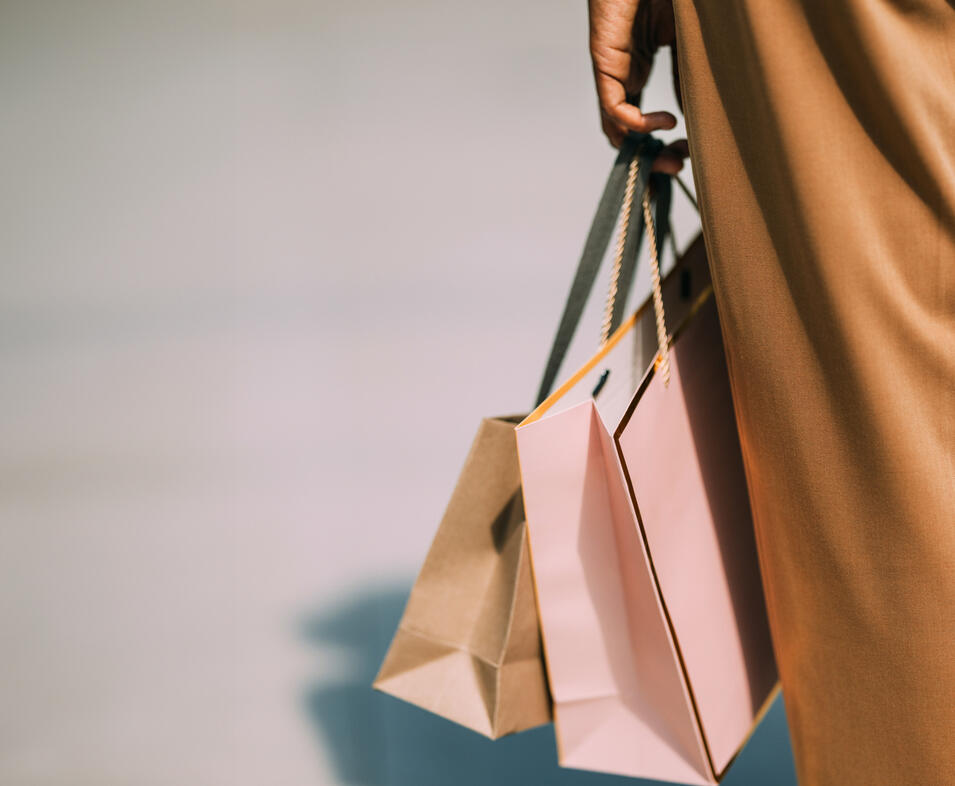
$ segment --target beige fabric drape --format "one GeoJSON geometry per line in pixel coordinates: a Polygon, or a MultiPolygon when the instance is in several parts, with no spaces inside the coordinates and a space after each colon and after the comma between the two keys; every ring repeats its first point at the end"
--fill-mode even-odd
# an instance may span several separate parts
{"type": "Polygon", "coordinates": [[[675,0],[679,61],[691,152],[734,391],[774,640],[801,785],[955,784],[955,9],[943,0],[675,0]]]}

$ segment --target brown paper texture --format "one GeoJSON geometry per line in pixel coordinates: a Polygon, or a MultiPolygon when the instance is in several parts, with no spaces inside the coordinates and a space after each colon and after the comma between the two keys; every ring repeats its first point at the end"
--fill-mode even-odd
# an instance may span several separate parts
{"type": "Polygon", "coordinates": [[[398,629],[373,687],[494,738],[550,722],[551,710],[545,675],[529,556],[514,429],[521,417],[484,418],[480,426],[448,506],[414,586],[398,629]]]}

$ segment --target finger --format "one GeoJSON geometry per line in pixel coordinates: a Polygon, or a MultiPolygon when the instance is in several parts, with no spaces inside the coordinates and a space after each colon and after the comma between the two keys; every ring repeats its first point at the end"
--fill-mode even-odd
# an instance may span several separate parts
{"type": "Polygon", "coordinates": [[[622,144],[626,135],[626,131],[613,122],[602,110],[600,113],[602,129],[611,145],[615,148],[619,148],[622,144]]]}
{"type": "Polygon", "coordinates": [[[645,114],[637,107],[624,101],[611,107],[607,111],[611,118],[620,125],[635,132],[650,133],[660,130],[670,130],[676,126],[676,118],[671,113],[663,111],[646,113],[645,114]]]}
{"type": "Polygon", "coordinates": [[[684,138],[669,144],[661,150],[654,162],[652,170],[669,174],[676,174],[683,170],[684,163],[684,159],[689,156],[689,151],[687,142],[684,138]]]}
{"type": "Polygon", "coordinates": [[[625,129],[643,133],[650,133],[654,131],[672,129],[676,124],[676,119],[670,112],[655,112],[644,115],[639,108],[627,101],[627,92],[622,81],[615,76],[605,71],[597,70],[595,74],[595,80],[599,102],[602,109],[613,122],[625,129]]]}
{"type": "Polygon", "coordinates": [[[666,145],[664,149],[678,155],[682,158],[689,157],[690,153],[688,145],[688,139],[682,139],[676,140],[666,145]]]}
{"type": "Polygon", "coordinates": [[[654,161],[652,167],[652,171],[673,175],[678,174],[683,168],[684,164],[681,158],[672,156],[662,151],[654,161]]]}

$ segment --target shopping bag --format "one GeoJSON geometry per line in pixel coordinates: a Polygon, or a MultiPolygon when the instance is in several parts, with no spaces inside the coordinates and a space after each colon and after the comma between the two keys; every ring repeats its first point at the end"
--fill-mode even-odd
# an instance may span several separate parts
{"type": "MultiPolygon", "coordinates": [[[[663,285],[655,274],[654,296],[602,346],[595,356],[518,426],[517,435],[532,562],[561,765],[690,784],[717,784],[774,696],[777,678],[766,617],[748,498],[715,301],[709,284],[703,242],[698,238],[663,285]],[[671,337],[666,332],[666,322],[678,326],[671,337]],[[679,271],[691,271],[689,288],[679,271]]],[[[657,270],[654,243],[650,242],[652,269],[657,270]]]]}
{"type": "MultiPolygon", "coordinates": [[[[493,738],[549,722],[552,714],[541,650],[539,628],[530,569],[514,428],[525,416],[485,418],[479,428],[442,521],[416,581],[398,629],[374,683],[377,688],[493,738]]],[[[644,161],[642,185],[649,183],[649,166],[661,143],[643,136],[630,138],[617,157],[595,215],[551,349],[537,401],[547,396],[578,324],[623,204],[631,161],[644,161]]],[[[614,270],[620,291],[625,293],[632,276],[645,217],[637,211],[624,217],[628,238],[616,251],[614,270]]],[[[622,303],[616,302],[605,320],[611,329],[623,319],[622,303]]],[[[664,222],[667,205],[657,200],[658,221],[664,222]]]]}
{"type": "Polygon", "coordinates": [[[513,432],[519,417],[483,419],[443,519],[410,596],[404,615],[374,686],[391,693],[493,738],[550,721],[550,705],[541,658],[538,626],[528,557],[518,465],[513,432]]]}

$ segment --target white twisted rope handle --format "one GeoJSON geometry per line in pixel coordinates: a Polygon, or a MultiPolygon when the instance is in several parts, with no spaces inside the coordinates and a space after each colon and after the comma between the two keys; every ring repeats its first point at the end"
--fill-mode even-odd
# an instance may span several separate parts
{"type": "MultiPolygon", "coordinates": [[[[665,386],[668,386],[670,377],[669,345],[664,313],[657,242],[650,204],[649,189],[642,196],[642,206],[647,234],[651,269],[652,292],[658,345],[658,353],[654,362],[655,370],[661,371],[665,386]]],[[[639,158],[635,157],[630,161],[628,172],[614,261],[601,331],[601,347],[609,340],[613,313],[618,290],[618,284],[633,204],[639,164],[639,158]]]]}
{"type": "Polygon", "coordinates": [[[665,321],[657,246],[654,226],[651,214],[649,192],[644,192],[642,205],[647,232],[651,269],[652,293],[655,316],[658,347],[658,353],[654,363],[655,370],[661,371],[665,387],[668,386],[670,377],[669,344],[665,321]]]}

